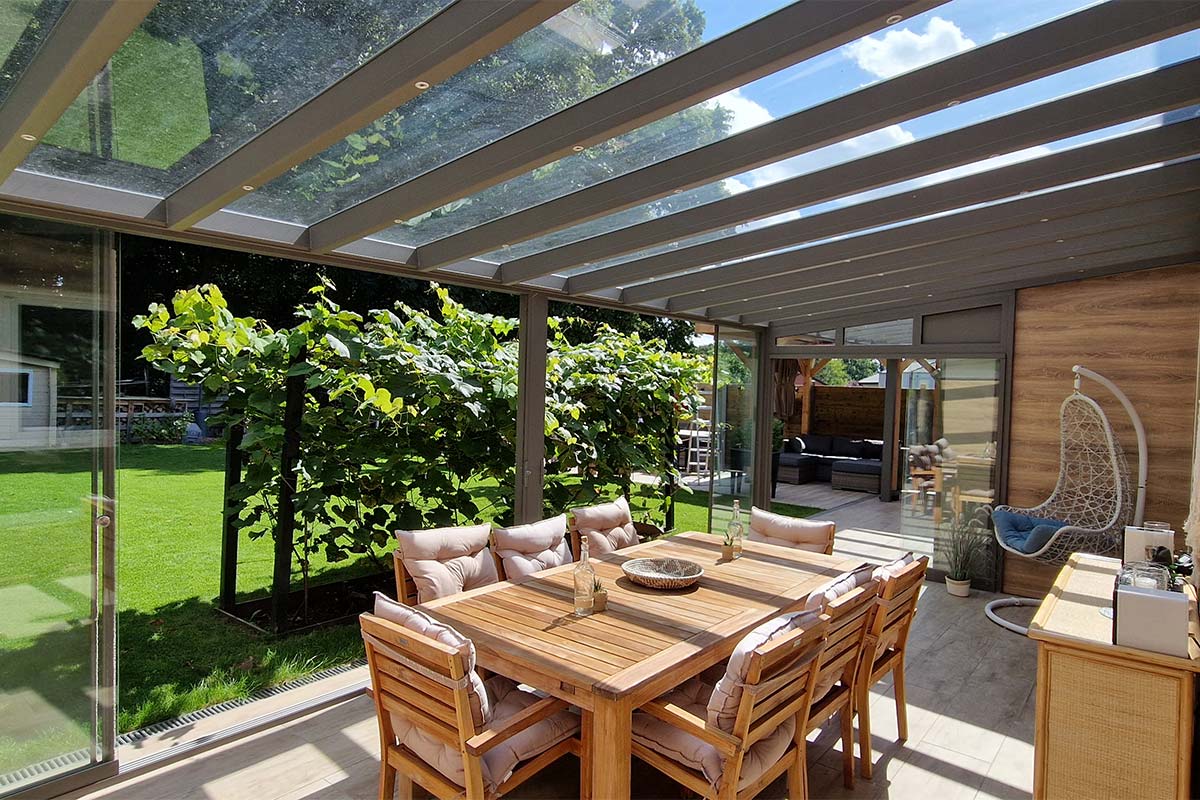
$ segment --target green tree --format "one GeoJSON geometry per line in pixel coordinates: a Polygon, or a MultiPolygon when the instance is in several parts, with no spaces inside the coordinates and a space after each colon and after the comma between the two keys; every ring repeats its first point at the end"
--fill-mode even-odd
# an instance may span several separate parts
{"type": "Polygon", "coordinates": [[[828,386],[845,386],[851,381],[844,361],[840,359],[834,358],[829,361],[822,369],[817,372],[815,379],[828,386]]]}
{"type": "Polygon", "coordinates": [[[875,359],[865,358],[852,358],[850,359],[840,359],[844,365],[847,376],[850,381],[859,381],[866,377],[873,375],[879,372],[880,366],[879,361],[875,359]]]}

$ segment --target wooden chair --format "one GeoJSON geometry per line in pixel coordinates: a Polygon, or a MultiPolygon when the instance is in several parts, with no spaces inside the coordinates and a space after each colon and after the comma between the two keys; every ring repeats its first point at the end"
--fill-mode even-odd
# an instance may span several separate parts
{"type": "Polygon", "coordinates": [[[360,616],[382,746],[378,800],[392,800],[398,787],[400,800],[411,800],[414,781],[438,798],[466,798],[470,800],[487,800],[503,796],[567,753],[582,754],[577,721],[574,736],[559,740],[518,765],[495,785],[489,785],[490,752],[539,725],[546,726],[555,715],[570,714],[564,701],[552,698],[538,699],[529,693],[520,712],[482,724],[478,720],[480,700],[471,698],[471,663],[474,653],[366,612],[360,616]],[[463,786],[444,775],[447,764],[440,770],[400,742],[396,730],[397,720],[441,744],[455,772],[461,769],[463,786]]]}
{"type": "Polygon", "coordinates": [[[632,747],[633,754],[697,794],[712,800],[746,800],[755,796],[786,771],[790,798],[807,798],[806,737],[809,713],[828,625],[827,616],[812,614],[810,624],[780,635],[749,651],[747,668],[733,724],[727,730],[701,717],[693,703],[690,710],[673,701],[678,696],[673,692],[642,706],[638,713],[647,715],[681,734],[719,759],[719,778],[688,766],[638,740],[638,720],[635,716],[635,735],[632,747]],[[795,728],[781,758],[739,790],[749,750],[790,722],[795,728]]]}
{"type": "Polygon", "coordinates": [[[870,727],[870,688],[890,672],[893,678],[899,740],[904,741],[908,735],[904,664],[907,641],[928,564],[928,557],[922,557],[906,564],[898,562],[875,571],[882,580],[863,647],[862,662],[858,669],[856,706],[859,720],[860,758],[863,778],[871,779],[873,770],[870,727]]]}
{"type": "Polygon", "coordinates": [[[854,788],[854,743],[853,720],[857,705],[857,678],[870,626],[873,621],[881,582],[871,578],[869,569],[860,573],[867,579],[855,587],[852,583],[835,598],[830,598],[825,607],[825,613],[830,619],[826,645],[820,659],[814,700],[809,717],[807,732],[817,729],[836,714],[840,714],[844,780],[846,788],[854,788]]]}
{"type": "Polygon", "coordinates": [[[398,547],[393,553],[393,564],[396,589],[396,599],[401,603],[411,606],[417,604],[417,588],[411,576],[405,570],[401,551],[398,547]]]}

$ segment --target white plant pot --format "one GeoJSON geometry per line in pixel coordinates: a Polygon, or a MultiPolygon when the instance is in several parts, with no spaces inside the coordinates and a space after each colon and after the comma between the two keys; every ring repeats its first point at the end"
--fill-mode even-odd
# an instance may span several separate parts
{"type": "Polygon", "coordinates": [[[964,580],[956,580],[946,577],[945,582],[948,594],[958,597],[968,597],[970,594],[970,589],[971,583],[970,579],[964,580]]]}

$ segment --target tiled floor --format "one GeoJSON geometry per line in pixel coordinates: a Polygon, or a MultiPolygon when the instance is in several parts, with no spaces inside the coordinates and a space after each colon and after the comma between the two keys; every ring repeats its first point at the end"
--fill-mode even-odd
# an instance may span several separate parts
{"type": "MultiPolygon", "coordinates": [[[[985,621],[982,608],[988,594],[964,600],[949,597],[940,585],[926,583],[914,628],[907,671],[910,735],[907,742],[896,742],[894,706],[889,684],[880,684],[873,693],[872,712],[876,770],[873,781],[859,780],[854,791],[842,788],[839,746],[832,728],[810,736],[809,777],[812,798],[885,798],[923,800],[940,798],[1023,798],[1031,794],[1035,656],[1033,643],[985,621]]],[[[378,744],[372,704],[363,696],[343,704],[84,797],[91,800],[354,800],[376,796],[378,744]]],[[[577,764],[568,756],[514,794],[519,798],[563,798],[577,796],[577,764]]],[[[634,787],[638,798],[680,798],[682,792],[645,765],[634,764],[634,787]]],[[[783,798],[787,789],[781,779],[760,796],[783,798]]]]}

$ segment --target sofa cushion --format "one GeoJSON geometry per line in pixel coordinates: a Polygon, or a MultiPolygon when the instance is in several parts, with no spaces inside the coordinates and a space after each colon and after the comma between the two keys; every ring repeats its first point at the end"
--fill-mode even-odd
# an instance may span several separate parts
{"type": "Polygon", "coordinates": [[[802,549],[814,552],[825,552],[835,533],[835,523],[826,521],[789,517],[765,511],[756,507],[751,508],[749,531],[747,535],[748,540],[802,549]]]}
{"type": "Polygon", "coordinates": [[[873,475],[877,475],[881,474],[882,466],[880,460],[868,459],[856,459],[854,460],[841,460],[834,463],[831,468],[833,472],[873,475]]]}
{"type": "Polygon", "coordinates": [[[831,436],[816,434],[802,434],[801,438],[806,453],[819,454],[831,454],[832,440],[831,436]]]}
{"type": "Polygon", "coordinates": [[[527,576],[539,571],[564,564],[572,560],[566,539],[567,521],[565,513],[552,518],[529,524],[495,529],[493,535],[497,554],[502,561],[505,577],[510,580],[527,576]]]}
{"type": "Polygon", "coordinates": [[[488,524],[472,526],[440,528],[421,531],[395,531],[405,569],[413,579],[418,591],[418,601],[423,603],[441,597],[497,582],[499,578],[495,563],[488,546],[491,529],[488,524]]]}
{"type": "Polygon", "coordinates": [[[619,497],[616,501],[597,505],[572,509],[576,528],[580,534],[588,536],[590,557],[597,557],[640,542],[639,537],[633,525],[629,506],[624,497],[619,497]]]}
{"type": "Polygon", "coordinates": [[[860,445],[861,457],[867,459],[882,459],[883,447],[884,443],[880,440],[871,440],[867,439],[862,441],[860,445]]]}
{"type": "Polygon", "coordinates": [[[799,437],[790,437],[783,440],[782,453],[787,454],[796,454],[803,453],[805,448],[803,440],[799,437]]]}
{"type": "Polygon", "coordinates": [[[779,462],[781,466],[798,466],[805,459],[805,455],[803,453],[795,452],[782,452],[779,456],[779,462]]]}
{"type": "Polygon", "coordinates": [[[725,674],[717,682],[707,703],[706,716],[708,723],[726,732],[732,732],[743,693],[750,663],[750,655],[753,650],[770,641],[793,631],[815,625],[819,619],[819,613],[802,611],[772,618],[756,627],[741,639],[726,664],[725,674]]]}
{"type": "Polygon", "coordinates": [[[1002,510],[993,511],[992,519],[997,534],[1005,545],[1024,553],[1035,553],[1043,547],[1059,529],[1068,525],[1065,521],[1047,518],[1040,518],[1002,510]]]}
{"type": "Polygon", "coordinates": [[[831,447],[830,454],[837,456],[849,458],[859,458],[861,455],[861,441],[842,437],[833,437],[831,447]]]}
{"type": "MultiPolygon", "coordinates": [[[[723,759],[716,747],[682,729],[642,712],[635,712],[632,723],[632,737],[639,743],[689,768],[700,771],[716,790],[723,776],[723,759]]],[[[795,733],[796,717],[790,716],[783,720],[777,729],[750,747],[744,755],[737,788],[742,789],[757,779],[780,760],[792,742],[795,733]]],[[[716,689],[699,677],[694,677],[683,685],[663,696],[663,700],[673,704],[703,719],[706,714],[706,705],[716,689]]]]}

